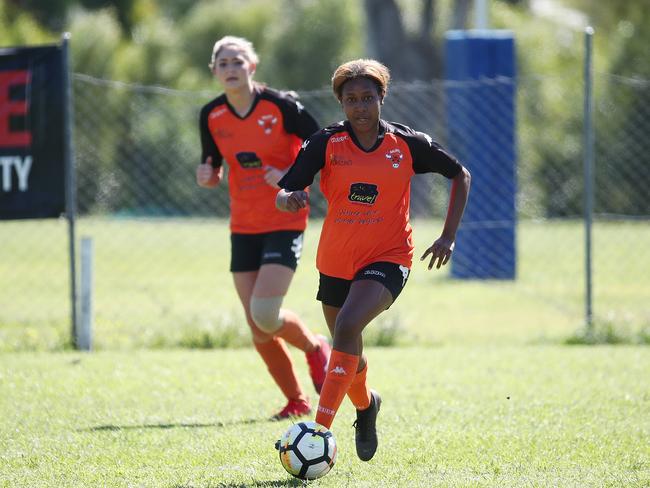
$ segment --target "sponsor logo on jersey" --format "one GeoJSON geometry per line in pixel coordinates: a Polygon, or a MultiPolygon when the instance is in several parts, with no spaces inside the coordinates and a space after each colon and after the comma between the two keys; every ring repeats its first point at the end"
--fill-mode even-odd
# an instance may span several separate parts
{"type": "Polygon", "coordinates": [[[254,169],[262,167],[262,163],[259,157],[253,152],[240,152],[236,154],[236,158],[240,165],[244,169],[254,169]]]}
{"type": "Polygon", "coordinates": [[[330,140],[333,143],[340,143],[345,141],[349,139],[349,136],[347,135],[344,135],[336,137],[331,137],[330,140]]]}
{"type": "Polygon", "coordinates": [[[386,152],[385,157],[392,163],[392,167],[396,169],[399,168],[401,162],[403,158],[403,155],[400,149],[396,148],[386,152]]]}
{"type": "Polygon", "coordinates": [[[365,183],[353,183],[350,187],[350,192],[347,198],[352,202],[366,204],[370,205],[374,204],[378,195],[377,185],[365,183]]]}
{"type": "Polygon", "coordinates": [[[270,135],[272,132],[274,126],[277,122],[277,117],[273,115],[263,115],[258,119],[258,123],[262,128],[266,135],[270,135]]]}
{"type": "Polygon", "coordinates": [[[343,157],[339,155],[334,154],[330,154],[330,164],[334,166],[351,166],[352,164],[352,160],[348,159],[346,159],[343,157]]]}
{"type": "Polygon", "coordinates": [[[222,128],[216,128],[213,132],[214,137],[216,137],[222,139],[232,138],[234,135],[232,132],[226,129],[222,128]]]}
{"type": "Polygon", "coordinates": [[[213,119],[218,117],[224,114],[227,110],[226,108],[220,108],[210,113],[209,118],[213,119]]]}

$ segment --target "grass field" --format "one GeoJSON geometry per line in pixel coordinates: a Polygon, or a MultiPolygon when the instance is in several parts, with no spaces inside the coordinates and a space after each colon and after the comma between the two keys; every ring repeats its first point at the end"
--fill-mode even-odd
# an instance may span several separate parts
{"type": "MultiPolygon", "coordinates": [[[[152,220],[91,218],[78,220],[77,235],[93,237],[95,250],[94,281],[94,344],[97,349],[114,349],[195,345],[240,345],[248,342],[242,314],[228,270],[230,244],[227,222],[221,220],[173,219],[152,220]]],[[[424,264],[416,260],[407,287],[391,310],[382,316],[379,327],[391,330],[401,344],[429,344],[506,343],[517,344],[561,342],[584,324],[584,260],[582,223],[567,221],[522,221],[517,228],[517,279],[513,281],[468,281],[448,279],[448,270],[426,271],[424,264]]],[[[70,319],[67,229],[64,221],[4,222],[0,225],[2,240],[0,267],[0,350],[61,350],[70,339],[70,319]]],[[[613,324],[617,330],[634,334],[650,327],[650,227],[644,222],[598,222],[594,234],[594,309],[598,323],[613,324]]],[[[285,304],[300,313],[313,328],[325,332],[320,306],[314,299],[318,279],[314,264],[320,222],[312,221],[307,232],[304,254],[285,304]]],[[[418,221],[414,223],[417,257],[440,232],[440,221],[418,221]]]]}
{"type": "MultiPolygon", "coordinates": [[[[223,221],[81,219],[77,234],[93,236],[95,248],[95,353],[64,351],[69,337],[69,318],[66,225],[60,221],[1,223],[0,272],[0,487],[162,487],[177,488],[302,486],[283,471],[272,444],[290,424],[266,421],[283,401],[253,349],[247,347],[249,340],[227,268],[229,256],[228,229],[223,221]]],[[[578,222],[529,222],[518,225],[518,273],[516,281],[461,281],[448,279],[448,271],[428,271],[417,261],[407,286],[395,305],[368,328],[367,343],[392,347],[369,347],[370,383],[384,398],[379,421],[380,449],[371,463],[360,463],[354,452],[351,405],[346,401],[333,427],[340,450],[334,471],[310,486],[348,487],[532,487],[650,487],[650,348],[630,345],[570,346],[562,345],[584,323],[582,229],[578,222]]],[[[597,324],[612,324],[617,334],[629,328],[628,342],[637,344],[650,323],[650,274],[642,259],[650,246],[650,229],[641,222],[596,225],[595,300],[597,324]]],[[[319,226],[315,222],[307,234],[304,256],[285,304],[298,311],[312,328],[324,332],[320,308],[314,299],[317,277],[313,265],[319,226]]],[[[439,230],[439,222],[415,222],[417,253],[428,246],[439,230]]],[[[310,385],[303,358],[293,351],[303,385],[310,385]]]]}
{"type": "MultiPolygon", "coordinates": [[[[332,428],[340,447],[338,461],[331,474],[309,486],[338,487],[506,487],[515,486],[538,487],[650,487],[650,349],[642,347],[614,346],[578,347],[535,345],[527,346],[451,346],[427,348],[369,348],[370,383],[382,393],[384,401],[379,418],[380,449],[370,463],[359,462],[354,452],[351,406],[347,399],[332,428]]],[[[300,486],[281,468],[273,443],[290,423],[265,420],[282,401],[252,349],[207,351],[161,351],[78,353],[25,353],[0,355],[0,487],[263,487],[300,486]]],[[[303,358],[295,356],[304,385],[309,385],[303,358]]]]}

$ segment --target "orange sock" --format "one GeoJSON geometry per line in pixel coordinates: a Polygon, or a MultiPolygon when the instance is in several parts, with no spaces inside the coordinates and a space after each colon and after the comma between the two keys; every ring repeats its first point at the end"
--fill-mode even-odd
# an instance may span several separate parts
{"type": "Polygon", "coordinates": [[[285,396],[289,400],[307,400],[301,388],[289,353],[283,340],[275,337],[271,340],[264,343],[260,343],[254,342],[255,347],[261,356],[267,366],[269,372],[285,396]]]}
{"type": "Polygon", "coordinates": [[[332,349],[327,374],[320,395],[320,399],[316,416],[316,422],[328,428],[331,426],[337,411],[351,384],[354,379],[360,358],[358,356],[345,353],[332,349]]]}
{"type": "Polygon", "coordinates": [[[368,367],[367,361],[366,364],[362,371],[357,372],[347,393],[348,396],[357,410],[365,410],[370,406],[371,400],[370,388],[367,385],[366,379],[368,367]]]}
{"type": "Polygon", "coordinates": [[[304,352],[308,352],[312,351],[317,347],[319,343],[312,332],[305,326],[296,313],[286,309],[280,310],[283,323],[281,328],[274,334],[282,338],[295,347],[304,352]]]}

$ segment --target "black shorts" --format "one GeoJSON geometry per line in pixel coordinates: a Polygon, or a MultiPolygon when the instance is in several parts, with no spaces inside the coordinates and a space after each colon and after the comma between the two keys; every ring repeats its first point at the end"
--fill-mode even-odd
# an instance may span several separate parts
{"type": "Polygon", "coordinates": [[[267,233],[251,234],[231,233],[231,257],[230,272],[236,272],[257,271],[263,264],[280,264],[295,270],[302,251],[303,231],[276,231],[267,233]]]}
{"type": "Polygon", "coordinates": [[[348,295],[352,282],[362,280],[372,280],[377,281],[384,285],[390,292],[393,298],[393,302],[396,300],[407,282],[410,270],[404,266],[395,263],[385,262],[374,262],[360,269],[355,275],[352,280],[348,280],[330,276],[320,273],[319,287],[316,299],[324,304],[340,308],[342,307],[348,295]]]}

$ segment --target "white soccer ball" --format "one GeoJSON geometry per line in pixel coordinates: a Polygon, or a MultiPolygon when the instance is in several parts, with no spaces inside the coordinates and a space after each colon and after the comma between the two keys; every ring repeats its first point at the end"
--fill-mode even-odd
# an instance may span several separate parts
{"type": "Polygon", "coordinates": [[[337,452],[336,442],[332,432],[325,427],[313,421],[295,423],[288,429],[276,444],[282,465],[286,471],[295,477],[305,480],[311,480],[319,478],[327,474],[335,463],[337,452]]]}

